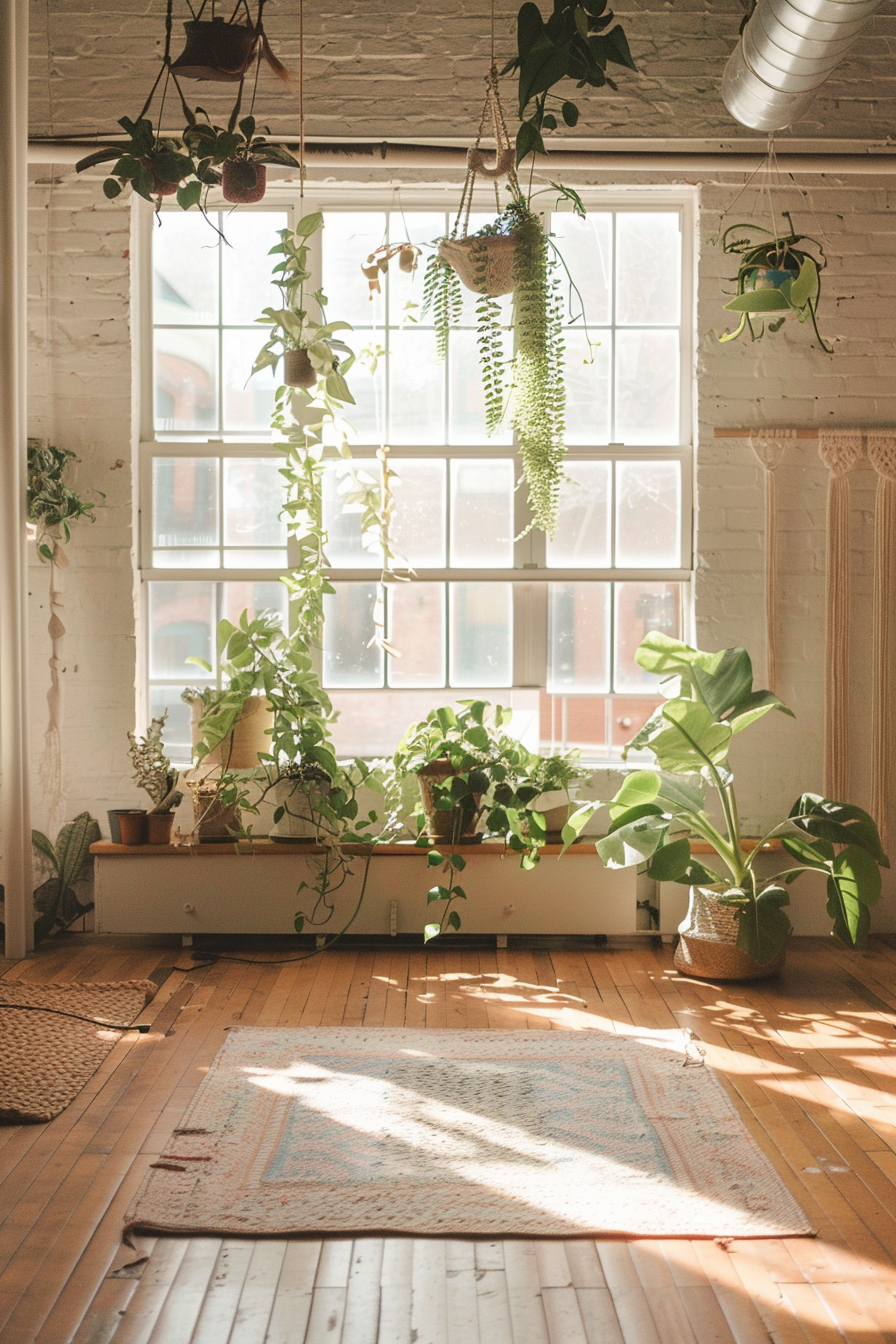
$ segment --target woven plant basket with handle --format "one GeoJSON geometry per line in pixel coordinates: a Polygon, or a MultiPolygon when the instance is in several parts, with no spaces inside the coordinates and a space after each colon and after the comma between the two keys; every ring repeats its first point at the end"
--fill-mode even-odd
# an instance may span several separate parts
{"type": "Polygon", "coordinates": [[[518,241],[514,235],[472,235],[457,239],[444,239],[439,246],[439,255],[451,265],[465,287],[473,292],[496,297],[512,292],[515,287],[515,263],[518,241]]]}
{"type": "Polygon", "coordinates": [[[674,966],[681,972],[701,978],[730,981],[764,979],[778,974],[784,965],[785,953],[783,948],[769,963],[761,964],[736,946],[738,922],[732,907],[722,904],[714,888],[691,886],[688,913],[679,927],[680,940],[674,956],[674,966]]]}

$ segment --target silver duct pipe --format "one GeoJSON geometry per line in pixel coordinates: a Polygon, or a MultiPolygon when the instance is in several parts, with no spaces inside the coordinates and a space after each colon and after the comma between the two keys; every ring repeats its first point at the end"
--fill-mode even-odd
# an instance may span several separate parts
{"type": "Polygon", "coordinates": [[[721,95],[729,111],[741,125],[770,133],[791,125],[806,109],[822,84],[865,29],[883,0],[758,0],[740,42],[727,63],[723,78],[721,95]]]}

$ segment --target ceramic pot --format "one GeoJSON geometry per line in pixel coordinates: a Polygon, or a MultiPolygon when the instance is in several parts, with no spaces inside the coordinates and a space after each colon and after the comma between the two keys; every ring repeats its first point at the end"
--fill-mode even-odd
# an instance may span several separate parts
{"type": "Polygon", "coordinates": [[[448,810],[434,808],[433,786],[442,784],[457,772],[449,760],[445,759],[431,762],[416,773],[426,820],[426,830],[430,841],[450,844],[471,838],[475,833],[477,814],[482,795],[474,794],[465,807],[448,810]]]}
{"type": "Polygon", "coordinates": [[[147,827],[147,814],[145,810],[135,809],[128,810],[117,810],[116,814],[118,822],[120,843],[124,845],[140,845],[146,843],[147,827]]]}
{"type": "Polygon", "coordinates": [[[146,817],[146,843],[162,845],[170,843],[174,820],[174,812],[148,813],[146,817]]]}
{"type": "Polygon", "coordinates": [[[317,375],[306,349],[299,349],[285,352],[284,357],[284,382],[286,386],[310,388],[316,385],[317,375]]]}
{"type": "Polygon", "coordinates": [[[674,955],[675,968],[683,973],[712,980],[737,981],[764,979],[778,974],[784,965],[785,953],[783,948],[771,962],[763,965],[736,946],[738,924],[737,917],[731,907],[721,903],[715,888],[691,886],[687,916],[679,926],[680,939],[674,955]]]}
{"type": "Polygon", "coordinates": [[[266,189],[266,165],[246,159],[235,158],[224,160],[222,167],[222,192],[226,201],[236,204],[253,204],[263,199],[266,189]]]}
{"type": "MultiPolygon", "coordinates": [[[[259,766],[258,752],[270,752],[271,736],[265,732],[272,726],[272,713],[268,701],[263,696],[251,696],[246,702],[240,715],[227,737],[203,759],[202,768],[220,766],[227,770],[255,769],[259,766]]],[[[199,728],[203,707],[200,702],[194,701],[191,706],[191,732],[194,749],[200,739],[199,728]]]]}
{"type": "Polygon", "coordinates": [[[276,812],[283,807],[283,816],[270,827],[269,838],[276,841],[289,842],[303,841],[314,842],[318,837],[318,824],[320,800],[330,794],[331,782],[321,777],[309,779],[284,777],[278,780],[272,790],[272,798],[276,812]]]}

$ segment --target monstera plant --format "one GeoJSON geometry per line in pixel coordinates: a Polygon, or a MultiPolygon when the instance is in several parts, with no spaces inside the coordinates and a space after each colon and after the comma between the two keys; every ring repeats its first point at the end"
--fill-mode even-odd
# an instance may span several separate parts
{"type": "MultiPolygon", "coordinates": [[[[640,645],[635,659],[645,671],[659,675],[665,700],[625,749],[651,754],[656,767],[630,772],[609,806],[611,827],[596,847],[606,866],[616,868],[644,862],[650,878],[691,886],[692,910],[681,930],[685,938],[692,936],[694,898],[723,906],[732,917],[737,946],[759,975],[780,957],[791,926],[786,912],[791,884],[807,872],[826,878],[827,906],[834,934],[847,948],[863,948],[869,928],[869,908],[881,897],[881,866],[889,866],[873,819],[860,808],[807,791],[797,798],[788,815],[770,827],[754,848],[744,846],[729,750],[736,737],[770,712],[794,715],[771,691],[754,689],[751,659],[744,648],[728,648],[715,653],[701,651],[654,631],[640,645]],[[764,843],[777,838],[793,863],[770,878],[760,878],[754,865],[764,843]],[[691,855],[691,840],[701,841],[713,856],[705,862],[691,855]]],[[[563,833],[567,840],[581,828],[578,820],[563,833]]],[[[717,978],[748,978],[723,974],[717,978]]]]}

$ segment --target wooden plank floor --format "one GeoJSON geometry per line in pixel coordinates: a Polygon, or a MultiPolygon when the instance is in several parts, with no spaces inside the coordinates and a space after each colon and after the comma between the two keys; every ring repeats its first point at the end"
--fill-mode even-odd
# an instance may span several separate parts
{"type": "Polygon", "coordinates": [[[896,949],[883,939],[866,955],[852,956],[821,940],[795,940],[782,978],[754,986],[713,986],[677,976],[669,948],[539,950],[347,948],[297,963],[265,964],[290,953],[227,940],[226,951],[247,958],[181,974],[164,969],[190,962],[173,940],[70,935],[47,944],[23,963],[0,962],[0,976],[32,982],[137,978],[161,973],[162,990],[147,1011],[152,1034],[124,1036],[75,1102],[50,1125],[0,1127],[0,1341],[4,1344],[279,1344],[765,1344],[896,1344],[896,949]],[[752,1133],[821,1231],[817,1238],[759,1241],[477,1242],[374,1238],[309,1242],[159,1238],[143,1260],[119,1241],[124,1210],[233,1024],[364,1025],[611,1031],[622,1025],[693,1028],[752,1133]]]}

